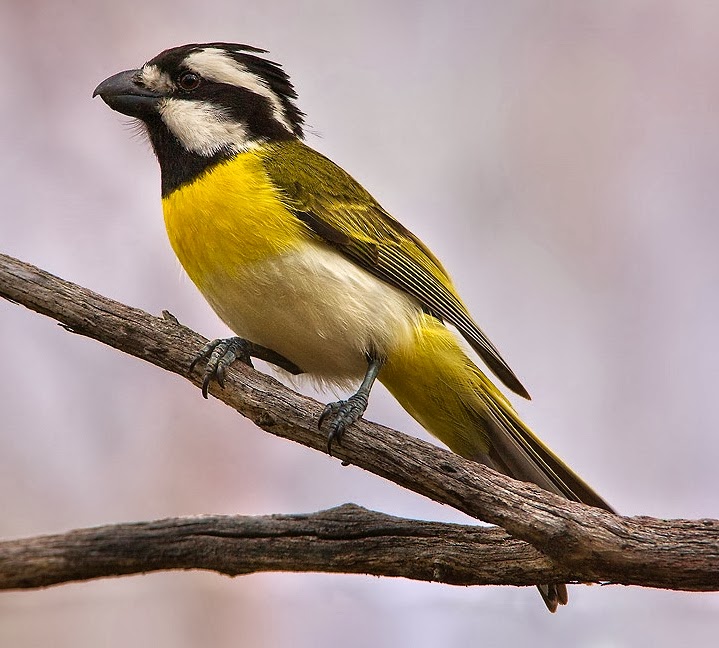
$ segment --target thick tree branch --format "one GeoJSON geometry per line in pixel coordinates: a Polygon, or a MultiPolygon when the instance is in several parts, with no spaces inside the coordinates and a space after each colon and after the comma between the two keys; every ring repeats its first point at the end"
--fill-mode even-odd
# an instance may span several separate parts
{"type": "MultiPolygon", "coordinates": [[[[344,436],[342,445],[333,448],[338,457],[430,498],[449,505],[476,518],[500,525],[515,537],[532,544],[583,581],[601,581],[689,590],[719,590],[719,520],[661,520],[647,517],[625,518],[567,501],[529,484],[518,482],[424,442],[371,422],[361,421],[344,436]]],[[[0,254],[0,295],[60,321],[67,329],[93,338],[183,376],[193,356],[205,340],[170,318],[157,318],[109,299],[12,258],[0,254]]],[[[226,390],[213,387],[211,393],[271,433],[325,452],[326,440],[315,425],[322,408],[317,402],[292,392],[274,379],[240,365],[228,373],[226,390]]],[[[188,378],[199,386],[200,376],[197,372],[188,378]]]]}
{"type": "Polygon", "coordinates": [[[73,581],[162,570],[207,569],[232,576],[265,571],[350,573],[400,577],[459,585],[494,584],[529,585],[539,582],[569,579],[571,574],[555,565],[540,552],[496,527],[489,528],[401,519],[350,504],[308,515],[236,516],[207,516],[171,519],[76,530],[63,534],[0,542],[0,589],[29,589],[73,581]]]}

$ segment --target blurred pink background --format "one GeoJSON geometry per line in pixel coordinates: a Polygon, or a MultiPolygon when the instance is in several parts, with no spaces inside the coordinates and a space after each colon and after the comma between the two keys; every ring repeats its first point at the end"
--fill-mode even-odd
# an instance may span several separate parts
{"type": "MultiPolygon", "coordinates": [[[[167,46],[224,39],[262,46],[292,74],[311,128],[307,141],[347,169],[444,260],[474,314],[535,398],[516,405],[541,437],[621,512],[666,517],[718,517],[719,258],[719,181],[719,4],[695,2],[373,2],[287,1],[41,2],[4,0],[0,5],[0,60],[4,60],[0,108],[2,211],[0,215],[0,250],[156,315],[164,308],[209,338],[228,333],[180,270],[165,238],[159,200],[159,172],[148,146],[121,117],[90,96],[97,82],[122,69],[138,66],[167,46]]],[[[90,340],[69,334],[51,321],[2,300],[0,307],[0,351],[6,371],[0,372],[0,536],[17,537],[100,524],[206,513],[308,512],[350,501],[401,516],[467,522],[467,518],[337,461],[259,431],[217,401],[205,402],[188,382],[90,340]]],[[[616,587],[571,587],[569,607],[550,617],[533,588],[463,588],[357,576],[262,574],[231,579],[208,573],[169,573],[0,595],[0,646],[294,646],[558,646],[709,645],[719,632],[719,596],[616,587]]],[[[386,393],[376,390],[367,417],[424,436],[386,393]]]]}

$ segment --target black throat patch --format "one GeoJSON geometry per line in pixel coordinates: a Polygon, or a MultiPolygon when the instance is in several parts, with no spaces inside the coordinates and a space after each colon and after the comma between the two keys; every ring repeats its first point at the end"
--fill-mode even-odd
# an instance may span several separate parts
{"type": "Polygon", "coordinates": [[[218,164],[232,158],[237,153],[227,150],[221,150],[210,156],[201,155],[187,150],[181,143],[167,128],[158,115],[157,116],[150,119],[145,120],[145,126],[161,170],[161,192],[163,199],[177,189],[192,182],[218,164]]]}

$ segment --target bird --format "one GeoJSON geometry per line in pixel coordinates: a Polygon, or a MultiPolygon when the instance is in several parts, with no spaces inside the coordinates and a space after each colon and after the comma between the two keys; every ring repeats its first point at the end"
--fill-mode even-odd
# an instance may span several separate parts
{"type": "MultiPolygon", "coordinates": [[[[160,164],[163,218],[172,248],[193,283],[236,337],[214,340],[204,347],[192,365],[205,360],[203,395],[213,379],[222,385],[227,367],[237,359],[248,361],[252,343],[274,351],[282,360],[278,365],[311,377],[321,385],[353,392],[349,398],[327,404],[317,424],[327,430],[328,450],[364,414],[374,382],[379,380],[410,415],[454,453],[569,499],[612,512],[612,508],[563,462],[523,422],[508,399],[469,355],[473,352],[505,387],[521,397],[530,398],[526,389],[468,311],[445,267],[422,241],[385,210],[359,182],[304,141],[305,114],[297,107],[297,94],[288,74],[260,48],[239,44],[216,42],[189,44],[165,50],[136,69],[119,72],[100,83],[94,91],[111,109],[139,121],[160,164]]],[[[550,612],[569,601],[565,583],[537,585],[550,612]]]]}

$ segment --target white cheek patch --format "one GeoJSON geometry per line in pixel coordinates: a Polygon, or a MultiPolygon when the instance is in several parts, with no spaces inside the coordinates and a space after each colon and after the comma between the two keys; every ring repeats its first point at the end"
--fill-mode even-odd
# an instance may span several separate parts
{"type": "Polygon", "coordinates": [[[291,133],[293,131],[282,104],[276,93],[272,91],[263,79],[251,72],[243,65],[232,58],[223,51],[216,48],[207,48],[192,53],[186,58],[185,63],[190,69],[208,80],[232,85],[245,88],[269,100],[274,118],[279,122],[291,133]]]}
{"type": "Polygon", "coordinates": [[[258,142],[250,139],[244,125],[226,117],[220,108],[208,102],[172,98],[163,100],[159,107],[160,117],[171,132],[187,150],[203,156],[209,157],[224,149],[234,152],[246,151],[258,142]]]}
{"type": "Polygon", "coordinates": [[[154,64],[150,65],[146,64],[141,68],[140,79],[143,85],[148,89],[161,94],[167,94],[173,92],[176,88],[175,84],[167,73],[162,71],[154,64]]]}

